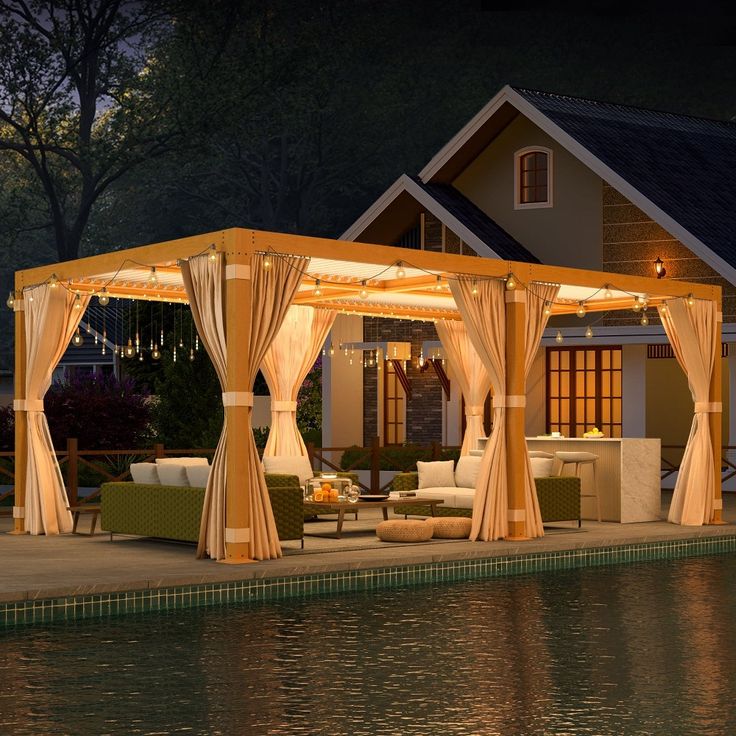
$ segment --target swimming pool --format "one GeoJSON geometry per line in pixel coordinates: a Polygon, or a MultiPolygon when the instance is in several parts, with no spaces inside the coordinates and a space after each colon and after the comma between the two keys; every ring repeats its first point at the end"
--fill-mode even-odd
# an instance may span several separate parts
{"type": "Polygon", "coordinates": [[[0,651],[0,734],[322,734],[339,735],[594,734],[730,734],[736,732],[736,624],[736,555],[721,555],[632,565],[578,569],[544,574],[221,608],[203,608],[20,628],[3,633],[0,651]]]}

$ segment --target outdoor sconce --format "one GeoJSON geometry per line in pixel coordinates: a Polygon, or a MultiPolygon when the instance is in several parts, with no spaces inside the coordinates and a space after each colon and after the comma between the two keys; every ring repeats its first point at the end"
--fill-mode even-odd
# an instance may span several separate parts
{"type": "Polygon", "coordinates": [[[664,266],[664,263],[659,257],[655,260],[654,265],[658,280],[666,276],[666,270],[664,266]]]}

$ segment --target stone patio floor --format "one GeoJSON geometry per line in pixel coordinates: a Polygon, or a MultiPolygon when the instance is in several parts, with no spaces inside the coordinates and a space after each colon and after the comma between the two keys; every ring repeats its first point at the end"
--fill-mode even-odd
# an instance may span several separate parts
{"type": "MultiPolygon", "coordinates": [[[[108,533],[98,532],[95,536],[67,535],[52,537],[6,534],[12,527],[12,519],[0,516],[0,602],[47,598],[259,578],[271,578],[346,570],[366,569],[462,559],[513,555],[586,548],[595,548],[656,541],[736,535],[736,493],[724,494],[724,517],[729,524],[720,526],[682,527],[665,522],[671,494],[663,491],[662,521],[621,525],[584,520],[581,530],[567,523],[550,525],[541,539],[524,542],[477,542],[436,540],[422,544],[400,545],[380,542],[375,535],[375,526],[380,519],[380,511],[361,511],[359,520],[345,522],[343,539],[337,540],[324,536],[334,532],[335,519],[305,523],[306,532],[317,536],[305,536],[305,549],[301,550],[298,541],[282,542],[284,555],[281,559],[238,565],[223,565],[210,560],[196,560],[193,545],[118,536],[110,543],[108,533]]],[[[89,518],[82,516],[80,530],[87,531],[89,518]]]]}

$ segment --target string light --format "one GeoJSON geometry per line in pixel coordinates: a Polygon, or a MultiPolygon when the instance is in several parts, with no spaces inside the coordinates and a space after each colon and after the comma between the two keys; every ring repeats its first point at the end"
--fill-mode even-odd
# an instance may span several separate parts
{"type": "Polygon", "coordinates": [[[212,262],[216,261],[217,257],[216,245],[212,244],[209,247],[210,252],[208,257],[211,262],[212,262]]]}
{"type": "Polygon", "coordinates": [[[694,298],[691,292],[687,297],[687,301],[686,302],[689,307],[692,307],[694,304],[694,298]]]}
{"type": "Polygon", "coordinates": [[[321,281],[318,277],[315,281],[314,296],[318,297],[322,295],[321,282],[321,281]]]}
{"type": "Polygon", "coordinates": [[[477,296],[479,292],[477,281],[478,280],[473,280],[471,289],[471,293],[473,296],[477,296]]]}
{"type": "Polygon", "coordinates": [[[75,299],[74,304],[74,308],[77,310],[81,310],[82,306],[81,298],[79,293],[77,293],[75,299]]]}
{"type": "Polygon", "coordinates": [[[399,278],[404,278],[406,274],[402,261],[398,261],[397,264],[396,277],[399,278]]]}
{"type": "Polygon", "coordinates": [[[543,310],[544,316],[550,316],[551,314],[551,306],[549,301],[545,301],[543,310]]]}
{"type": "Polygon", "coordinates": [[[661,304],[660,310],[662,314],[667,314],[668,312],[668,308],[666,303],[662,303],[664,304],[661,304]]]}
{"type": "Polygon", "coordinates": [[[58,285],[58,279],[56,275],[57,274],[52,274],[50,278],[49,279],[48,284],[50,288],[56,288],[58,285]]]}
{"type": "Polygon", "coordinates": [[[106,287],[103,287],[98,297],[98,304],[103,307],[107,306],[109,303],[109,295],[107,291],[106,287]]]}
{"type": "Polygon", "coordinates": [[[366,280],[361,281],[361,283],[362,288],[359,293],[360,298],[363,299],[367,299],[369,295],[369,294],[366,288],[367,284],[366,280]]]}
{"type": "Polygon", "coordinates": [[[84,344],[84,339],[82,335],[79,327],[77,327],[76,331],[72,339],[72,344],[76,347],[80,347],[84,344]]]}
{"type": "Polygon", "coordinates": [[[156,266],[152,266],[149,273],[148,280],[148,284],[151,286],[156,286],[158,283],[158,278],[156,270],[156,266]]]}
{"type": "Polygon", "coordinates": [[[437,275],[436,278],[436,282],[434,288],[435,291],[441,291],[442,287],[442,280],[441,275],[437,275]]]}
{"type": "Polygon", "coordinates": [[[192,362],[195,360],[195,356],[193,348],[190,348],[189,357],[190,362],[192,362]]]}
{"type": "Polygon", "coordinates": [[[610,285],[607,284],[605,288],[604,297],[605,299],[609,299],[612,298],[612,291],[611,293],[610,285]]]}
{"type": "Polygon", "coordinates": [[[161,356],[161,355],[158,344],[154,344],[154,346],[151,352],[151,358],[154,360],[159,360],[161,356]]]}
{"type": "Polygon", "coordinates": [[[641,318],[640,323],[642,326],[646,326],[649,324],[649,320],[646,314],[647,313],[644,313],[641,318]]]}
{"type": "Polygon", "coordinates": [[[555,340],[558,344],[562,343],[564,339],[562,334],[560,330],[558,330],[556,335],[555,340]]]}
{"type": "Polygon", "coordinates": [[[135,348],[132,343],[132,339],[128,338],[127,345],[124,347],[123,352],[124,357],[128,358],[132,358],[136,352],[135,348]]]}
{"type": "Polygon", "coordinates": [[[329,357],[333,357],[335,352],[334,347],[332,343],[330,343],[329,350],[329,357]]]}
{"type": "Polygon", "coordinates": [[[584,317],[586,313],[586,309],[584,304],[583,301],[580,301],[577,308],[576,313],[579,318],[583,318],[584,317]]]}
{"type": "Polygon", "coordinates": [[[506,288],[509,290],[514,290],[516,287],[516,283],[511,273],[509,273],[506,282],[506,288]]]}
{"type": "Polygon", "coordinates": [[[272,263],[269,255],[265,255],[262,262],[262,266],[264,270],[269,270],[271,267],[272,263]]]}
{"type": "Polygon", "coordinates": [[[639,312],[641,308],[639,301],[635,299],[635,300],[632,306],[632,310],[635,312],[639,312]]]}
{"type": "Polygon", "coordinates": [[[13,293],[12,290],[9,294],[7,301],[6,299],[6,304],[9,309],[14,309],[15,302],[15,298],[13,293]]]}
{"type": "Polygon", "coordinates": [[[585,333],[585,337],[589,339],[593,338],[593,331],[591,326],[589,325],[586,330],[585,333]]]}

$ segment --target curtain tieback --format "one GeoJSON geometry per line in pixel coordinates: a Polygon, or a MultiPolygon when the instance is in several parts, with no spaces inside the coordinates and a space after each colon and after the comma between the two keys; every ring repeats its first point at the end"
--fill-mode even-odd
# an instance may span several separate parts
{"type": "Polygon", "coordinates": [[[467,406],[466,404],[465,411],[465,416],[467,417],[478,416],[482,416],[484,412],[484,407],[481,405],[477,405],[467,406]]]}
{"type": "Polygon", "coordinates": [[[492,402],[494,408],[506,407],[507,408],[518,408],[526,406],[526,395],[493,395],[492,402]]]}
{"type": "Polygon", "coordinates": [[[25,518],[25,506],[13,506],[13,519],[21,519],[25,518]]]}
{"type": "Polygon", "coordinates": [[[225,527],[225,543],[245,543],[250,542],[251,539],[250,528],[241,528],[225,527]]]}
{"type": "Polygon", "coordinates": [[[253,407],[253,392],[239,392],[231,391],[229,392],[222,392],[222,398],[223,406],[227,407],[230,406],[236,406],[253,407]]]}
{"type": "Polygon", "coordinates": [[[722,412],[722,402],[694,402],[694,413],[713,413],[722,412]]]}
{"type": "Polygon", "coordinates": [[[271,402],[271,410],[275,412],[293,412],[297,410],[297,401],[275,400],[271,402]]]}
{"type": "Polygon", "coordinates": [[[14,411],[25,411],[29,412],[33,411],[40,412],[44,412],[44,404],[42,399],[22,399],[20,400],[14,400],[13,405],[14,411]]]}

